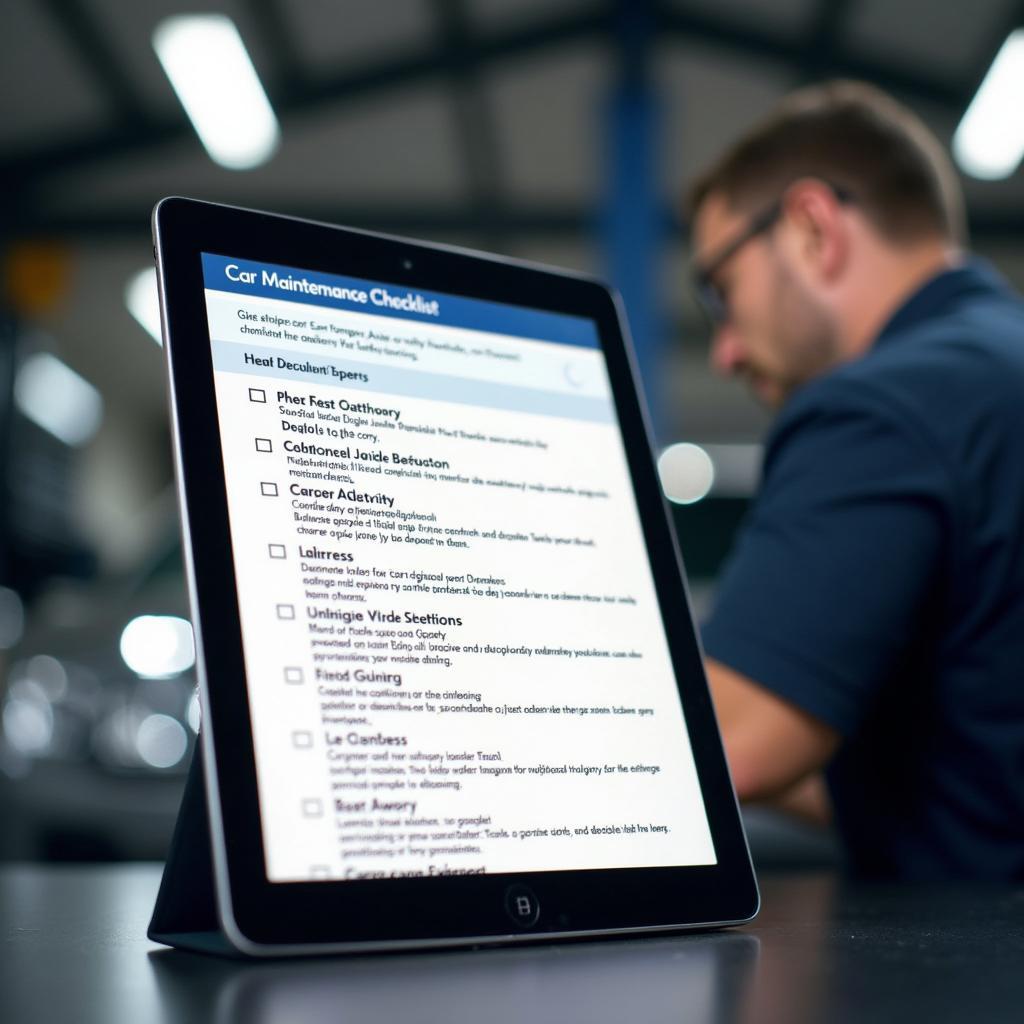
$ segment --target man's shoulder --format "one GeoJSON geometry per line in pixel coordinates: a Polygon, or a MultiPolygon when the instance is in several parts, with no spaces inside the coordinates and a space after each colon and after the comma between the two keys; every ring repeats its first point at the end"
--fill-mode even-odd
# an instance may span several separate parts
{"type": "Polygon", "coordinates": [[[869,416],[888,423],[893,429],[939,435],[955,432],[971,424],[1016,422],[1024,397],[1024,304],[994,300],[974,303],[941,318],[920,322],[885,338],[863,356],[811,382],[792,398],[780,415],[772,432],[773,441],[788,439],[813,425],[850,415],[869,416]]]}
{"type": "Polygon", "coordinates": [[[1000,381],[1016,388],[1024,374],[1024,304],[998,296],[991,296],[966,304],[944,315],[924,320],[884,336],[861,358],[841,367],[836,375],[837,382],[846,381],[907,386],[916,381],[945,382],[948,387],[964,387],[964,373],[973,379],[980,375],[996,386],[1000,381]]]}

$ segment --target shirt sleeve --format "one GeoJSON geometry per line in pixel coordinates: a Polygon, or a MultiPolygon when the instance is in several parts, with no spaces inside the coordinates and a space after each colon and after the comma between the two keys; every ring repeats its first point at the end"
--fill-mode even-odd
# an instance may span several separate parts
{"type": "Polygon", "coordinates": [[[881,400],[864,394],[853,401],[824,387],[794,414],[788,414],[767,448],[762,487],[721,583],[712,616],[702,633],[706,653],[847,735],[855,732],[879,689],[901,663],[923,625],[923,612],[940,581],[949,523],[949,478],[924,436],[881,400]]]}

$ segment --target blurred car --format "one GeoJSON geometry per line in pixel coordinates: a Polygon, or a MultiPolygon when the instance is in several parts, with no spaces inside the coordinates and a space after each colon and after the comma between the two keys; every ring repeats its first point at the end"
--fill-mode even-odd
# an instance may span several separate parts
{"type": "Polygon", "coordinates": [[[195,655],[177,539],[167,541],[143,569],[127,577],[90,583],[64,581],[54,584],[32,605],[21,640],[6,654],[0,684],[0,807],[5,826],[0,837],[0,859],[91,860],[161,858],[166,850],[199,725],[199,710],[194,671],[195,655]]]}

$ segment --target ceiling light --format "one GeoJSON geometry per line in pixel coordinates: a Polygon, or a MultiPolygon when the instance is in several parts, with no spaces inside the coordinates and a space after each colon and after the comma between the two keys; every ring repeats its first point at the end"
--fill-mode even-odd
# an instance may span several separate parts
{"type": "Polygon", "coordinates": [[[227,16],[217,14],[171,16],[160,23],[153,33],[153,46],[171,84],[209,155],[218,165],[237,170],[253,168],[267,161],[276,149],[280,135],[278,122],[237,28],[227,16]]]}
{"type": "Polygon", "coordinates": [[[97,389],[54,356],[46,353],[37,353],[27,358],[18,370],[15,385],[15,401],[22,413],[38,425],[65,443],[74,446],[82,445],[94,435],[102,419],[103,401],[97,389]]]}
{"type": "Polygon", "coordinates": [[[157,281],[155,269],[150,267],[139,271],[131,277],[125,287],[124,296],[127,308],[137,321],[158,344],[162,344],[161,323],[157,281]]]}
{"type": "Polygon", "coordinates": [[[981,179],[998,179],[1007,177],[1015,171],[1024,155],[1024,120],[1021,116],[1020,104],[1024,91],[1024,29],[1016,29],[1004,42],[967,110],[953,137],[953,153],[959,165],[966,173],[981,179]]]}

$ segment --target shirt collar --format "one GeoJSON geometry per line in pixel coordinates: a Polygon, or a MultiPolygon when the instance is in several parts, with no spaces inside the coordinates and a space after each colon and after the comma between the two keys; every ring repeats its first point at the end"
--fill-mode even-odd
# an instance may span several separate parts
{"type": "Polygon", "coordinates": [[[928,280],[897,309],[877,336],[875,345],[884,343],[920,321],[948,313],[965,298],[985,296],[998,296],[1011,299],[1014,294],[1005,281],[986,261],[972,257],[963,264],[940,273],[928,280]]]}

